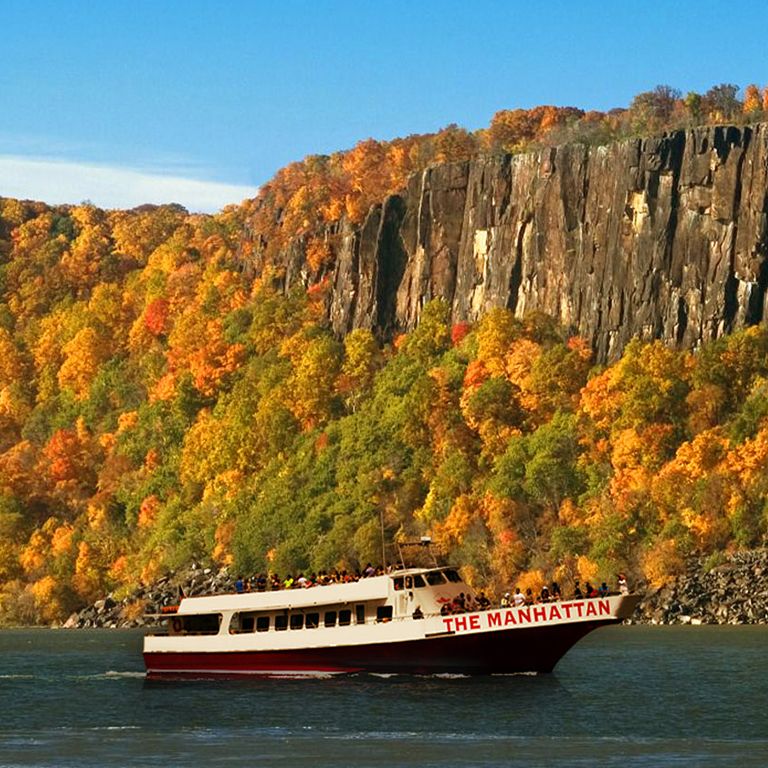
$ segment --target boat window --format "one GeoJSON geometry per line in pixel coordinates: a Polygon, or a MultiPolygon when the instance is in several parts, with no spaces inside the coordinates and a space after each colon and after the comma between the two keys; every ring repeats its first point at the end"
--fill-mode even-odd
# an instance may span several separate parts
{"type": "Polygon", "coordinates": [[[417,588],[425,587],[426,585],[421,575],[416,574],[413,578],[414,580],[414,586],[417,588]]]}
{"type": "Polygon", "coordinates": [[[230,626],[230,633],[249,633],[254,631],[254,614],[250,613],[237,613],[233,615],[230,626]]]}
{"type": "Polygon", "coordinates": [[[326,611],[324,617],[324,623],[325,627],[332,627],[336,625],[337,615],[336,611],[326,611]]]}
{"type": "MultiPolygon", "coordinates": [[[[253,612],[241,612],[233,614],[230,625],[229,632],[232,634],[237,634],[257,632],[264,632],[270,630],[271,619],[268,614],[253,612]]],[[[282,627],[276,626],[276,629],[285,628],[285,626],[282,627]]]]}
{"type": "Polygon", "coordinates": [[[394,583],[394,588],[397,592],[398,591],[402,590],[404,587],[404,581],[403,577],[397,577],[393,579],[394,583]]]}
{"type": "Polygon", "coordinates": [[[388,606],[377,606],[376,619],[379,622],[386,622],[391,620],[393,615],[393,610],[392,606],[386,605],[388,606]]]}
{"type": "Polygon", "coordinates": [[[444,583],[445,579],[441,571],[433,571],[426,574],[426,579],[429,585],[434,586],[440,585],[444,583]]]}
{"type": "Polygon", "coordinates": [[[338,622],[340,626],[348,626],[351,622],[351,610],[347,609],[339,610],[338,622]]]}
{"type": "Polygon", "coordinates": [[[319,613],[308,613],[306,616],[305,627],[308,629],[313,628],[317,628],[319,625],[319,613]]]}
{"type": "Polygon", "coordinates": [[[222,614],[202,614],[198,615],[182,616],[182,631],[186,634],[211,635],[218,634],[222,619],[222,614]]]}
{"type": "Polygon", "coordinates": [[[288,625],[288,616],[284,614],[280,614],[275,617],[275,630],[280,631],[286,630],[288,625]]]}
{"type": "Polygon", "coordinates": [[[365,624],[365,605],[359,603],[356,607],[356,624],[365,624]]]}
{"type": "Polygon", "coordinates": [[[304,619],[304,615],[300,613],[295,613],[290,615],[290,627],[292,630],[299,629],[303,629],[304,619]]]}
{"type": "Polygon", "coordinates": [[[458,583],[462,581],[461,577],[455,569],[451,569],[444,571],[444,573],[449,582],[458,583]]]}
{"type": "Polygon", "coordinates": [[[413,587],[413,580],[411,576],[406,576],[405,579],[405,588],[408,589],[412,589],[413,587]]]}

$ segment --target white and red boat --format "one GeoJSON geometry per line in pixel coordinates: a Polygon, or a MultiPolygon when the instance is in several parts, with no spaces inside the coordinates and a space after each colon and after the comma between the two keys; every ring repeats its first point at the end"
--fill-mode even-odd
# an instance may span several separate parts
{"type": "Polygon", "coordinates": [[[166,615],[168,631],[146,635],[144,642],[144,659],[149,676],[268,674],[279,675],[368,672],[443,673],[481,674],[551,671],[560,658],[583,636],[601,626],[619,622],[631,615],[640,598],[635,595],[615,595],[442,615],[440,610],[462,593],[468,597],[473,592],[452,567],[408,568],[354,582],[295,589],[183,598],[174,614],[166,615]]]}

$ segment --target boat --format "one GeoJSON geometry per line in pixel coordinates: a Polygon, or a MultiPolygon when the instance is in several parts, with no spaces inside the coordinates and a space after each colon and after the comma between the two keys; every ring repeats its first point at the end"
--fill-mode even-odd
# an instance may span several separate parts
{"type": "Polygon", "coordinates": [[[357,673],[494,674],[550,672],[569,649],[590,631],[629,618],[640,599],[638,595],[621,594],[543,602],[520,606],[451,613],[449,609],[461,594],[469,605],[474,604],[474,591],[463,581],[456,567],[405,567],[349,582],[280,590],[185,597],[172,611],[160,614],[166,629],[145,635],[143,653],[148,677],[263,675],[279,676],[357,673]]]}

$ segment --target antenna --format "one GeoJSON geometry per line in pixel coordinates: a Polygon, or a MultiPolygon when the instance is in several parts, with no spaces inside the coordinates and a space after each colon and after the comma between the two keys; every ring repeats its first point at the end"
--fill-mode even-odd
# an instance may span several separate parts
{"type": "Polygon", "coordinates": [[[384,514],[383,510],[383,506],[379,505],[379,509],[381,536],[382,562],[382,567],[386,573],[387,567],[386,550],[385,537],[384,514]]]}

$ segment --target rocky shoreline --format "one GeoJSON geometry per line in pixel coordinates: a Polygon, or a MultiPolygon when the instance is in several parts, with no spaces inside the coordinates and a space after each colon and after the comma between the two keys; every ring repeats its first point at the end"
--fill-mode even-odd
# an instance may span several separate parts
{"type": "Polygon", "coordinates": [[[734,625],[755,624],[768,624],[768,549],[763,548],[724,555],[718,563],[711,558],[692,558],[688,561],[685,573],[664,587],[647,593],[637,609],[632,624],[730,624],[734,625]]]}
{"type": "Polygon", "coordinates": [[[142,587],[120,600],[116,600],[111,594],[97,601],[92,605],[72,614],[62,626],[66,628],[100,628],[121,629],[154,626],[156,621],[144,615],[160,612],[162,607],[178,604],[182,593],[187,596],[205,595],[235,591],[235,577],[230,575],[226,569],[216,570],[193,563],[189,568],[162,577],[150,586],[142,587]]]}
{"type": "MultiPolygon", "coordinates": [[[[711,558],[690,558],[685,573],[660,589],[645,592],[645,596],[629,623],[662,625],[681,624],[768,624],[768,548],[734,553],[715,560],[711,558]]],[[[136,628],[154,625],[154,619],[144,617],[145,613],[159,612],[162,606],[178,604],[181,589],[188,596],[235,591],[235,578],[225,569],[217,571],[193,563],[189,568],[161,578],[153,585],[141,588],[119,601],[110,595],[71,615],[62,626],[66,628],[136,628]]]]}

